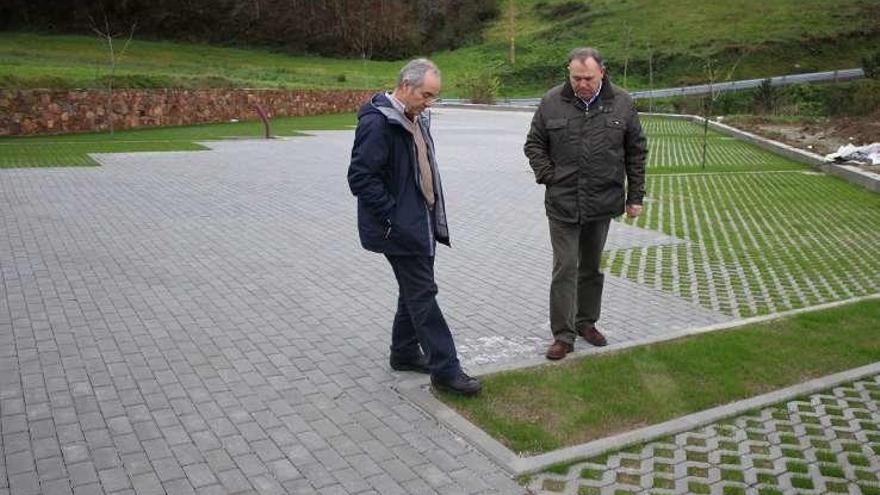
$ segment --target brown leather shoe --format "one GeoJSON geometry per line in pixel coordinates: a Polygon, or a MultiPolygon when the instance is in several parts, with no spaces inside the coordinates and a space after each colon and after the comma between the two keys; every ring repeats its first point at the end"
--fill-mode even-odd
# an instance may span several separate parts
{"type": "Polygon", "coordinates": [[[607,342],[606,338],[601,334],[595,326],[591,326],[589,327],[585,327],[578,331],[578,334],[582,337],[589,343],[594,346],[606,346],[607,342]]]}
{"type": "Polygon", "coordinates": [[[548,349],[546,353],[546,358],[550,360],[558,360],[563,358],[569,353],[573,351],[573,345],[562,341],[556,340],[548,349]]]}

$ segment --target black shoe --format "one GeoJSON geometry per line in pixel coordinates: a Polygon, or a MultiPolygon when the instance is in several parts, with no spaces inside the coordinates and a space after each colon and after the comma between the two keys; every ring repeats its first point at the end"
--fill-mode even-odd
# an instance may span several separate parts
{"type": "Polygon", "coordinates": [[[466,396],[470,396],[475,395],[481,391],[482,385],[479,379],[468,376],[463,371],[459,371],[459,373],[452,378],[443,379],[432,376],[431,381],[433,387],[438,390],[466,396]]]}
{"type": "Polygon", "coordinates": [[[389,360],[391,368],[397,371],[410,371],[427,374],[431,372],[428,365],[428,359],[426,355],[420,352],[415,358],[410,358],[405,360],[397,358],[392,355],[389,360]]]}

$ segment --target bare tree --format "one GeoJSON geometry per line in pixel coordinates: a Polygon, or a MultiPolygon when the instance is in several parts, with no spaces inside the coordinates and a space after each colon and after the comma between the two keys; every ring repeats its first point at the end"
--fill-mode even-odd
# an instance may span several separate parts
{"type": "Polygon", "coordinates": [[[110,73],[107,79],[107,117],[109,125],[110,134],[114,134],[113,111],[113,84],[116,73],[116,69],[119,61],[124,55],[128,48],[132,40],[134,32],[136,28],[136,23],[132,23],[128,36],[121,50],[117,53],[114,46],[114,39],[118,37],[119,33],[114,33],[110,25],[109,19],[104,14],[104,26],[103,30],[99,29],[91,16],[92,29],[96,34],[101,42],[106,44],[108,52],[108,65],[110,69],[110,73]]]}
{"type": "Polygon", "coordinates": [[[630,55],[631,37],[632,31],[632,27],[625,23],[624,32],[624,57],[623,80],[623,87],[627,89],[627,79],[628,63],[630,55]]]}
{"type": "Polygon", "coordinates": [[[509,63],[514,66],[515,63],[516,41],[516,15],[515,0],[509,0],[508,7],[508,25],[509,47],[509,63]]]}
{"type": "Polygon", "coordinates": [[[653,50],[649,40],[647,45],[649,60],[649,89],[650,93],[649,104],[649,110],[652,114],[654,110],[654,98],[653,91],[654,87],[653,80],[653,50]]]}
{"type": "MultiPolygon", "coordinates": [[[[714,66],[714,61],[710,58],[706,58],[704,68],[707,77],[709,89],[708,99],[704,100],[705,97],[701,96],[701,102],[703,122],[703,136],[701,166],[704,170],[706,168],[708,139],[708,128],[709,120],[714,114],[714,104],[722,92],[716,90],[715,84],[718,80],[721,73],[720,67],[714,66]]],[[[730,68],[722,80],[729,81],[741,60],[746,56],[747,52],[743,53],[730,68]]]]}

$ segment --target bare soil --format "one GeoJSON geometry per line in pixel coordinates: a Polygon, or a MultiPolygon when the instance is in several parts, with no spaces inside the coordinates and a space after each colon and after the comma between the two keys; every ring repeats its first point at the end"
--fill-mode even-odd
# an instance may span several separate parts
{"type": "MultiPolygon", "coordinates": [[[[880,141],[880,111],[868,116],[831,118],[791,117],[736,116],[725,119],[725,123],[748,131],[816,154],[825,155],[836,151],[841,146],[846,144],[865,145],[880,141]]],[[[880,173],[880,165],[861,165],[864,170],[880,173]]]]}

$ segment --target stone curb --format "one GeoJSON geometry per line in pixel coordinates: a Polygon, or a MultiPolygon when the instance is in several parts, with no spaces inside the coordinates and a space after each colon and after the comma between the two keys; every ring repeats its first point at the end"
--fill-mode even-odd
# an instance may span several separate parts
{"type": "MultiPolygon", "coordinates": [[[[656,438],[679,433],[754,409],[774,404],[798,396],[812,393],[873,374],[880,373],[880,362],[820,378],[765,394],[709,409],[643,428],[534,456],[522,457],[492,437],[436,398],[430,391],[428,378],[424,376],[400,382],[396,388],[399,393],[444,426],[450,429],[511,474],[518,475],[538,472],[552,464],[592,457],[656,438]]],[[[482,367],[471,370],[474,375],[483,375],[538,366],[551,366],[582,357],[620,351],[629,348],[674,340],[682,337],[780,319],[802,313],[821,310],[861,301],[880,299],[880,294],[873,295],[779,313],[697,328],[686,329],[663,336],[601,348],[575,351],[568,360],[552,362],[539,358],[507,364],[482,367]]]]}

